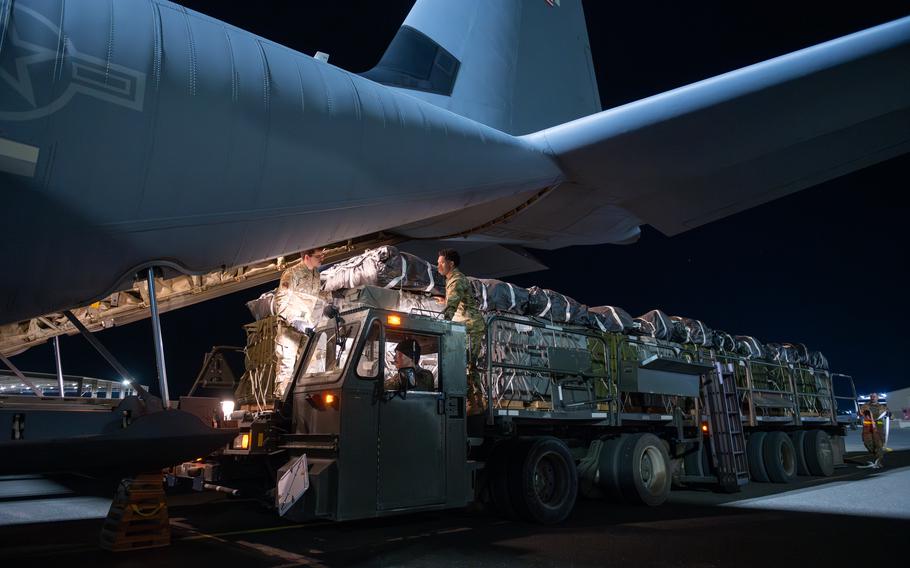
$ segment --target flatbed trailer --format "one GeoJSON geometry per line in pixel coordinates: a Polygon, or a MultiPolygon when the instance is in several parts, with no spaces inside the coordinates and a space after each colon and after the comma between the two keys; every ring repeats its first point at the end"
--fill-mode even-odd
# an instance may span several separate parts
{"type": "Polygon", "coordinates": [[[310,338],[286,397],[266,413],[239,413],[229,425],[241,428],[233,442],[215,458],[176,467],[170,480],[193,478],[197,487],[243,487],[244,478],[259,487],[272,487],[270,495],[281,515],[298,522],[313,519],[349,520],[420,511],[463,507],[474,501],[492,504],[503,515],[548,523],[561,521],[571,512],[578,494],[654,505],[664,503],[672,486],[710,486],[732,492],[751,480],[789,482],[798,474],[828,475],[842,461],[844,424],[835,409],[850,396],[835,397],[833,386],[836,377],[852,388],[852,378],[793,364],[750,360],[733,354],[649,338],[610,333],[507,314],[487,314],[484,352],[477,366],[486,403],[481,413],[468,412],[465,327],[430,313],[402,313],[378,294],[365,294],[372,300],[321,323],[310,338]],[[405,338],[419,341],[422,367],[432,370],[435,388],[427,391],[385,386],[394,375],[393,346],[405,338]]]}

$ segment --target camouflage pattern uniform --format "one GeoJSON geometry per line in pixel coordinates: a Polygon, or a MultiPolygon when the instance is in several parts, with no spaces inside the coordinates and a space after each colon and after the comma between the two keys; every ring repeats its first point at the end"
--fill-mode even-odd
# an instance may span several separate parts
{"type": "Polygon", "coordinates": [[[467,398],[470,403],[478,408],[483,405],[480,384],[480,379],[477,367],[485,326],[483,318],[477,307],[470,284],[466,276],[456,268],[446,276],[446,302],[443,314],[445,319],[465,324],[467,335],[468,364],[467,371],[467,398]]]}
{"type": "Polygon", "coordinates": [[[275,313],[291,324],[301,319],[309,325],[305,327],[314,327],[316,320],[315,307],[321,291],[319,269],[311,270],[302,262],[283,271],[280,280],[279,286],[275,295],[275,313]]]}
{"type": "Polygon", "coordinates": [[[862,439],[865,446],[872,455],[873,453],[875,461],[880,464],[884,456],[884,418],[883,414],[888,412],[887,406],[883,404],[870,402],[862,406],[859,413],[863,420],[862,439]]]}

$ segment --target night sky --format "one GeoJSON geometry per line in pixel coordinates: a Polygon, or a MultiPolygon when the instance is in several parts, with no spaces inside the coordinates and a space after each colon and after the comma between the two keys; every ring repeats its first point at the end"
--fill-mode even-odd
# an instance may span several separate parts
{"type": "MultiPolygon", "coordinates": [[[[886,390],[910,386],[906,362],[908,334],[908,207],[903,194],[909,189],[910,154],[670,238],[646,226],[637,245],[574,247],[557,251],[532,251],[550,270],[509,278],[515,284],[553,288],[589,305],[616,304],[637,315],[653,308],[700,319],[712,327],[736,334],[751,334],[766,342],[802,342],[825,353],[836,371],[854,375],[859,391],[886,390]]],[[[837,6],[829,2],[735,2],[711,0],[700,3],[585,1],[588,30],[603,108],[620,105],[910,14],[909,1],[855,2],[837,6]]],[[[184,0],[183,5],[308,54],[327,52],[333,65],[359,73],[375,65],[411,7],[411,0],[323,2],[184,0]]],[[[210,345],[244,345],[243,324],[253,320],[243,303],[274,286],[267,285],[162,316],[171,396],[186,394],[210,345]]],[[[97,335],[142,383],[155,385],[155,365],[149,320],[97,335]]],[[[61,338],[65,373],[116,379],[114,371],[77,336],[61,338]]],[[[12,359],[24,370],[53,372],[52,349],[44,344],[12,359]]]]}

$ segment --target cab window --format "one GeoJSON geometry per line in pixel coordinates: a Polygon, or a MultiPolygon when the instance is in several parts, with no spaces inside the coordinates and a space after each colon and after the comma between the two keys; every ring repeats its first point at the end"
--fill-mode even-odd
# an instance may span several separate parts
{"type": "Polygon", "coordinates": [[[379,375],[380,362],[382,355],[380,340],[380,334],[381,324],[378,320],[374,320],[371,325],[370,329],[359,357],[356,369],[356,373],[359,378],[366,379],[377,379],[379,375]]]}
{"type": "Polygon", "coordinates": [[[438,336],[415,333],[406,330],[386,328],[385,333],[386,338],[384,351],[385,361],[384,381],[387,389],[395,389],[399,387],[399,368],[396,362],[396,348],[400,342],[414,340],[419,347],[420,354],[416,362],[421,378],[414,387],[409,387],[409,390],[432,392],[441,390],[439,371],[439,349],[440,341],[438,336]]]}
{"type": "Polygon", "coordinates": [[[350,356],[356,338],[358,324],[341,325],[337,327],[332,326],[318,331],[310,341],[313,342],[313,346],[309,351],[300,382],[309,383],[332,382],[338,378],[343,370],[350,356]]]}

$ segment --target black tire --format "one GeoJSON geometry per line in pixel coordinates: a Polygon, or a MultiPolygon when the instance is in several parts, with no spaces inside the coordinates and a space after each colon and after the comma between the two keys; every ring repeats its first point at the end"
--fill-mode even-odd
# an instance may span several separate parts
{"type": "Polygon", "coordinates": [[[763,446],[766,436],[766,432],[754,432],[749,435],[747,442],[747,455],[748,459],[750,476],[752,481],[765,483],[770,481],[764,464],[763,451],[763,446]]]}
{"type": "Polygon", "coordinates": [[[490,468],[488,476],[488,484],[491,501],[497,513],[503,517],[512,520],[517,520],[519,516],[512,503],[510,492],[511,480],[510,481],[509,463],[516,451],[518,444],[518,440],[511,440],[499,443],[494,449],[487,466],[490,468]]]}
{"type": "Polygon", "coordinates": [[[511,501],[516,511],[526,520],[546,524],[559,523],[569,516],[575,505],[578,489],[578,476],[575,461],[565,443],[554,437],[540,437],[521,442],[510,458],[510,487],[511,501]]]}
{"type": "Polygon", "coordinates": [[[807,476],[811,475],[806,462],[805,443],[806,430],[797,430],[789,434],[793,443],[796,454],[797,462],[797,474],[801,476],[807,476]]]}
{"type": "Polygon", "coordinates": [[[663,442],[655,435],[648,433],[640,433],[629,436],[622,445],[619,452],[619,485],[626,502],[657,506],[667,501],[671,487],[671,476],[669,456],[663,442]]]}
{"type": "Polygon", "coordinates": [[[603,447],[601,451],[598,468],[599,470],[599,485],[607,499],[613,502],[621,503],[625,500],[621,489],[619,475],[620,468],[619,451],[628,438],[626,434],[619,437],[603,440],[603,447]]]}
{"type": "Polygon", "coordinates": [[[768,433],[763,444],[763,456],[765,469],[770,480],[775,483],[790,483],[795,480],[797,473],[797,462],[796,451],[790,437],[784,432],[778,431],[768,433]]]}
{"type": "Polygon", "coordinates": [[[834,453],[833,444],[830,437],[825,431],[819,430],[810,430],[806,432],[804,443],[804,449],[808,471],[813,475],[827,477],[832,475],[834,471],[834,453]]]}

